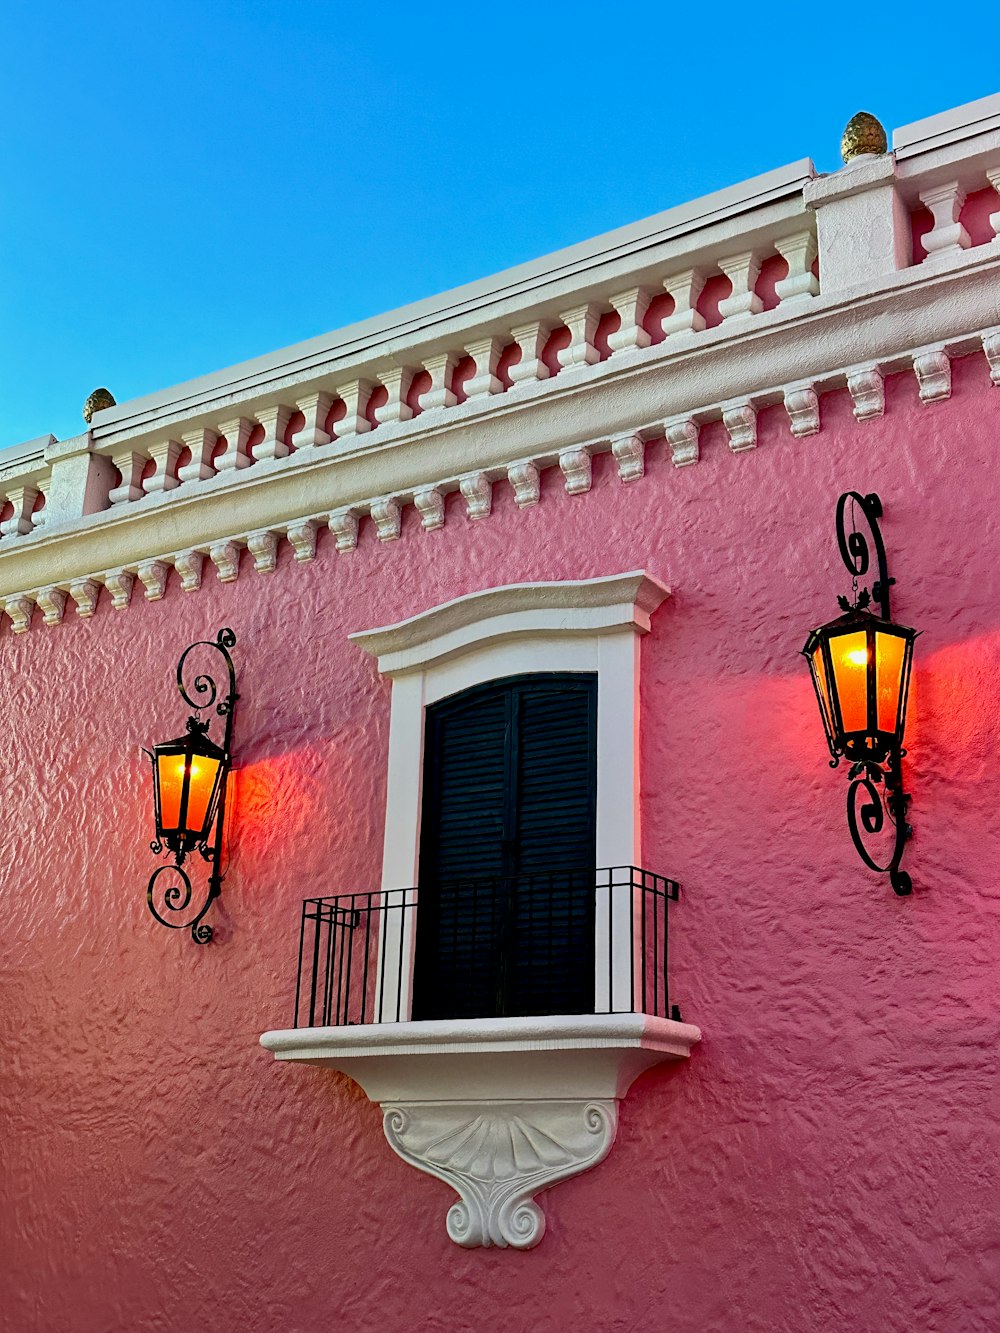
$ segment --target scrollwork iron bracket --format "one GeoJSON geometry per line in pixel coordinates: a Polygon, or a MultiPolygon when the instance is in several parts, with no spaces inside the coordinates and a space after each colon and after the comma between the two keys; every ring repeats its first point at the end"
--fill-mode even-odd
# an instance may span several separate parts
{"type": "MultiPolygon", "coordinates": [[[[235,632],[223,627],[214,640],[199,640],[189,645],[180,656],[176,671],[177,686],[184,702],[196,712],[187,721],[188,730],[207,732],[211,723],[200,716],[212,709],[224,722],[223,748],[225,757],[210,837],[195,849],[211,868],[204,898],[193,918],[189,913],[194,893],[191,879],[184,868],[185,852],[167,853],[173,858],[153,871],[147,887],[147,901],[150,912],[159,923],[171,929],[189,929],[194,941],[201,944],[210,942],[215,931],[203,919],[212,903],[220,895],[224,875],[222,860],[227,790],[230,768],[235,707],[238,700],[235,666],[229,650],[237,643],[235,632]],[[186,680],[185,669],[189,655],[200,647],[216,651],[222,658],[224,673],[219,680],[207,672],[198,672],[190,682],[186,680]],[[174,876],[174,883],[162,883],[164,876],[174,876]]],[[[165,848],[155,839],[150,848],[158,856],[165,848]]]]}

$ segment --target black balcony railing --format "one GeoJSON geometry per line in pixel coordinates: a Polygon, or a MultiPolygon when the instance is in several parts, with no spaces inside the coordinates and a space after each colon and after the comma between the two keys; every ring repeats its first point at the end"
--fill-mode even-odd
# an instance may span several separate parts
{"type": "Polygon", "coordinates": [[[667,972],[668,904],[678,898],[678,883],[635,866],[595,870],[561,870],[505,877],[473,878],[414,889],[362,892],[305,900],[302,913],[295,1018],[295,1026],[336,1026],[431,1018],[458,1018],[536,1014],[636,1012],[678,1018],[677,1008],[669,1005],[667,972]]]}

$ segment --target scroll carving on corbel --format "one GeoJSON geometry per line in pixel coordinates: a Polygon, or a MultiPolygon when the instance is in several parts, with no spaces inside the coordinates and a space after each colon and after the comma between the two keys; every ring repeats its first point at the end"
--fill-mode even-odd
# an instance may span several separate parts
{"type": "Polygon", "coordinates": [[[614,1099],[502,1102],[488,1106],[480,1102],[384,1104],[384,1132],[391,1147],[405,1162],[453,1187],[461,1198],[447,1211],[447,1232],[454,1242],[466,1248],[492,1246],[528,1249],[538,1244],[545,1231],[545,1218],[533,1195],[602,1162],[613,1145],[617,1126],[617,1105],[614,1099]]]}

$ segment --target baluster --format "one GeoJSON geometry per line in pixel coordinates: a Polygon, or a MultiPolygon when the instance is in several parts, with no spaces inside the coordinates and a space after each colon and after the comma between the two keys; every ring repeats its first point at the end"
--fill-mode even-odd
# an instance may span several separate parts
{"type": "Polygon", "coordinates": [[[550,376],[550,371],[542,359],[543,352],[552,330],[551,322],[543,320],[533,320],[511,330],[512,338],[521,350],[521,356],[519,361],[510,366],[509,373],[512,384],[528,383],[546,379],[550,376]]]}
{"type": "Polygon", "coordinates": [[[560,318],[571,334],[571,342],[557,353],[557,359],[563,368],[593,364],[600,362],[600,353],[594,345],[594,339],[600,316],[598,308],[590,303],[585,303],[560,314],[560,318]]]}
{"type": "Polygon", "coordinates": [[[719,302],[719,312],[724,322],[746,318],[760,312],[763,308],[762,300],[755,294],[754,287],[759,275],[760,264],[755,252],[746,252],[719,261],[719,267],[732,284],[732,295],[719,302]]]}
{"type": "Polygon", "coordinates": [[[923,236],[922,243],[929,261],[949,260],[961,254],[971,243],[969,235],[960,221],[960,212],[967,196],[957,181],[950,181],[932,188],[921,190],[919,196],[922,203],[931,211],[933,218],[933,228],[923,236]]]}
{"type": "Polygon", "coordinates": [[[688,269],[667,278],[663,281],[664,288],[674,301],[674,311],[662,321],[662,331],[665,336],[688,332],[700,332],[706,328],[704,317],[695,309],[705,283],[705,274],[698,269],[688,269]]]}

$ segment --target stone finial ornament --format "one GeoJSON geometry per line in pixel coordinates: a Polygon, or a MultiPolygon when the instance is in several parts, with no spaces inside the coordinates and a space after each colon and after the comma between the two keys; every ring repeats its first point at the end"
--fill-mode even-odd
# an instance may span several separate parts
{"type": "Polygon", "coordinates": [[[95,412],[101,411],[116,405],[116,400],[107,388],[101,387],[92,392],[86,400],[82,412],[85,422],[89,425],[95,412]]]}
{"type": "Polygon", "coordinates": [[[841,142],[841,155],[845,165],[858,156],[886,154],[888,147],[887,134],[881,122],[869,112],[861,111],[853,116],[846,125],[841,142]]]}

